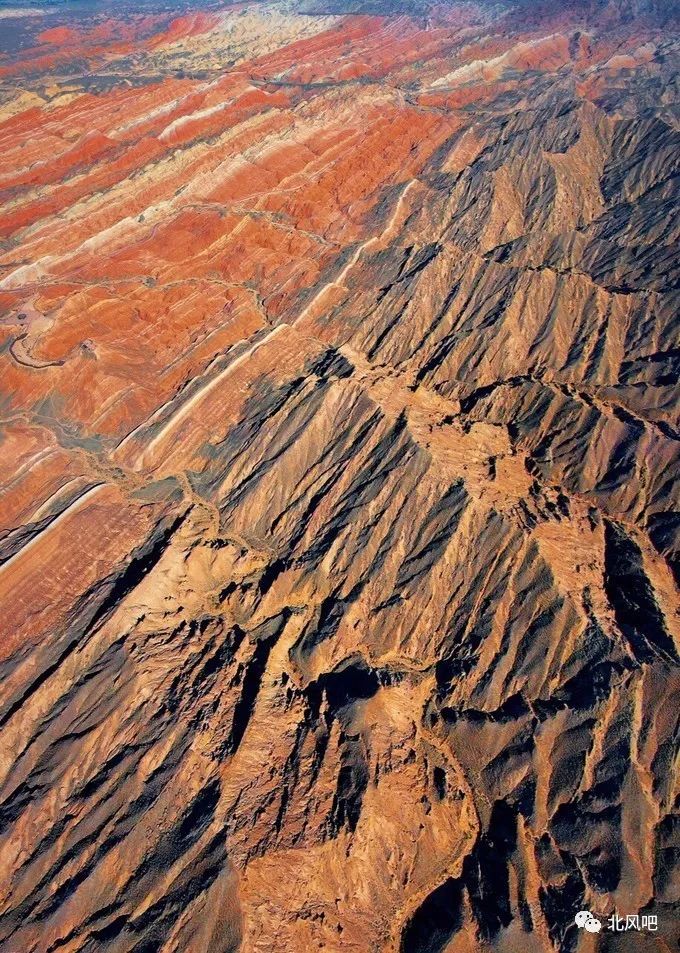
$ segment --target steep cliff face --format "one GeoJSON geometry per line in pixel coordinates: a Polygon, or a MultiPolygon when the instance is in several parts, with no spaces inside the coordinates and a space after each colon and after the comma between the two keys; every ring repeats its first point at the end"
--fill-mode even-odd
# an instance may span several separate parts
{"type": "Polygon", "coordinates": [[[0,950],[4,953],[225,953],[229,951],[447,953],[578,953],[673,949],[678,937],[678,366],[678,38],[670,4],[270,4],[169,11],[153,4],[7,18],[9,42],[0,63],[0,410],[0,950]],[[579,909],[658,915],[658,934],[588,934],[573,923],[579,909]]]}

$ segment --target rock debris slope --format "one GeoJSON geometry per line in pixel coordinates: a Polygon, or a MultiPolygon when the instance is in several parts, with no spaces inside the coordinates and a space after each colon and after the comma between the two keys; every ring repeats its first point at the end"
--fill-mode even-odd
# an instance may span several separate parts
{"type": "Polygon", "coordinates": [[[613,0],[607,4],[264,4],[171,11],[152,4],[10,16],[0,68],[0,484],[0,952],[5,953],[308,953],[520,953],[671,950],[678,937],[678,320],[678,35],[670,4],[613,0]],[[657,934],[585,934],[572,919],[579,909],[658,915],[657,934]]]}

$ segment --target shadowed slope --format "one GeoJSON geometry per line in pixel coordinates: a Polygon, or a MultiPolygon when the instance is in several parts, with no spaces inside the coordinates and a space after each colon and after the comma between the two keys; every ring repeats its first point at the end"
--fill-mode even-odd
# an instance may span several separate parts
{"type": "Polygon", "coordinates": [[[643,939],[657,953],[677,939],[678,517],[677,35],[666,5],[615,3],[374,7],[262,5],[48,16],[2,62],[0,121],[0,406],[2,410],[0,538],[0,951],[166,953],[282,950],[579,953],[608,948],[575,929],[575,911],[658,914],[661,933],[643,939]]]}

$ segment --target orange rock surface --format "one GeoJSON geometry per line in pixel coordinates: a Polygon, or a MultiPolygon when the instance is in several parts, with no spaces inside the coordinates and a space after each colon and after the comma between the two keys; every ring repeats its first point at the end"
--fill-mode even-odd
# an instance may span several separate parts
{"type": "Polygon", "coordinates": [[[150,2],[0,10],[0,697],[0,953],[308,953],[667,953],[680,937],[678,509],[678,26],[671,5],[656,0],[520,3],[353,2],[181,5],[150,2]],[[614,913],[657,917],[657,931],[610,933],[605,920],[614,913]],[[578,928],[573,917],[584,908],[601,918],[599,935],[578,928]]]}

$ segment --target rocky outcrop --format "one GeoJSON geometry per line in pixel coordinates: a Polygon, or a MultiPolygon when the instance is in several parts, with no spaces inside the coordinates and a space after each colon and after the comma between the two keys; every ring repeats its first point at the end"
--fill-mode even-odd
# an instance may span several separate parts
{"type": "Polygon", "coordinates": [[[0,68],[0,339],[2,438],[0,460],[0,950],[9,953],[211,953],[309,950],[410,953],[572,953],[632,949],[630,935],[586,934],[573,924],[576,911],[656,914],[660,932],[633,937],[643,950],[666,951],[678,937],[678,536],[677,30],[669,5],[603,4],[317,4],[127,10],[74,17],[62,10],[13,20],[0,68]]]}

